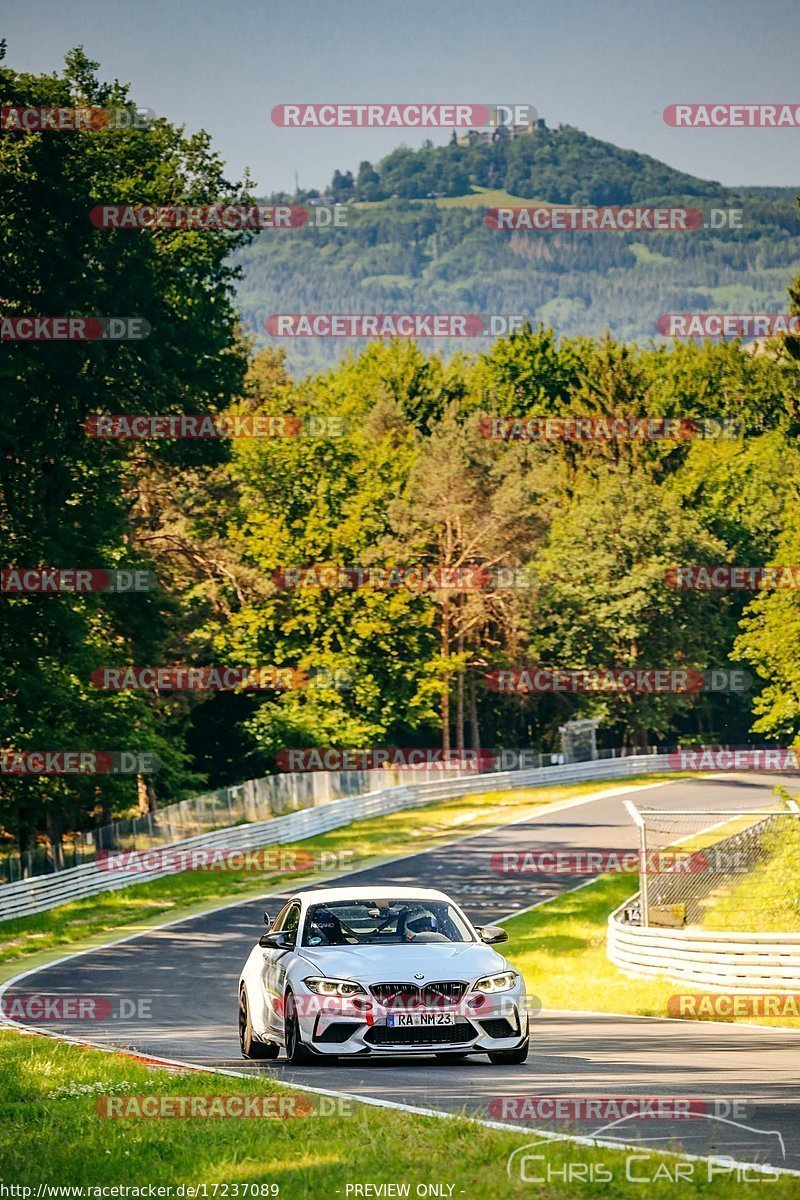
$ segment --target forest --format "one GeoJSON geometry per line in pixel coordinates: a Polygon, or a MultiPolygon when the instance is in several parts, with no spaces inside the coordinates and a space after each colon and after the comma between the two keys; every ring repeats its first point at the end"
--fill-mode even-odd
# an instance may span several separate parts
{"type": "MultiPolygon", "coordinates": [[[[499,300],[488,281],[477,296],[458,281],[466,255],[475,279],[507,280],[510,296],[524,298],[502,258],[515,253],[467,209],[441,210],[404,200],[340,231],[249,232],[96,229],[87,216],[98,203],[235,203],[253,200],[246,185],[228,181],[208,139],[158,119],[148,130],[115,129],[58,137],[7,134],[0,144],[0,176],[15,213],[0,229],[4,286],[0,315],[123,315],[148,321],[148,338],[121,342],[4,342],[0,469],[2,567],[145,571],[156,582],[148,592],[0,596],[0,745],[4,749],[132,750],[156,756],[161,770],[143,777],[0,776],[0,826],[23,849],[44,829],[52,835],[275,770],[279,752],[292,747],[444,746],[558,748],[558,727],[572,717],[597,716],[601,745],[790,743],[800,735],[800,611],[791,589],[709,590],[670,587],[668,573],[683,565],[800,563],[798,348],[789,337],[752,348],[737,342],[640,343],[612,334],[568,334],[541,320],[476,350],[443,351],[401,340],[373,343],[311,371],[294,369],[283,348],[257,341],[243,295],[296,312],[300,298],[289,260],[324,256],[328,265],[305,300],[344,312],[340,283],[358,262],[374,277],[416,278],[435,234],[436,312],[458,291],[465,311],[489,311],[499,300]],[[753,687],[739,692],[501,692],[490,685],[498,670],[728,669],[749,671],[753,687]],[[735,429],[737,435],[533,440],[486,436],[498,418],[671,419],[691,431],[735,429]],[[261,420],[267,437],[91,437],[86,428],[109,412],[261,420]],[[284,586],[287,568],[469,570],[484,581],[477,587],[284,586]],[[148,667],[267,671],[266,684],[218,690],[95,686],[98,671],[148,667]],[[391,228],[394,262],[378,235],[391,228]]],[[[130,105],[125,88],[99,81],[95,64],[75,50],[61,76],[25,76],[0,63],[3,103],[130,105]]],[[[738,271],[748,254],[776,281],[773,311],[800,312],[787,200],[774,197],[775,222],[723,248],[738,271]]],[[[588,238],[607,263],[600,272],[577,237],[550,265],[564,286],[597,275],[636,305],[622,277],[633,252],[624,239],[588,238]]],[[[619,189],[586,195],[607,202],[680,184],[687,195],[692,180],[643,174],[619,152],[619,189]]],[[[484,186],[534,187],[529,178],[483,175],[484,186]]],[[[676,276],[665,266],[665,303],[676,295],[676,276]]],[[[375,312],[375,294],[363,287],[361,306],[375,312]]],[[[529,161],[510,144],[509,169],[529,161]]]]}

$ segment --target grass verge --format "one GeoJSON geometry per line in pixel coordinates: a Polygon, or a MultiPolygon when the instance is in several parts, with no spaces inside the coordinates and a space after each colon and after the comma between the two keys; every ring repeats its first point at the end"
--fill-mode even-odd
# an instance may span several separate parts
{"type": "MultiPolygon", "coordinates": [[[[511,939],[505,955],[525,977],[529,990],[540,999],[544,1008],[601,1012],[660,1017],[671,1015],[668,1010],[668,997],[681,993],[698,993],[710,990],[697,985],[671,982],[665,978],[630,978],[609,961],[606,954],[606,931],[608,915],[633,894],[637,886],[635,877],[617,874],[602,876],[586,886],[552,900],[529,912],[503,921],[511,939]]],[[[787,1016],[778,1018],[730,1017],[737,1022],[800,1028],[800,1017],[787,1016]]]]}
{"type": "MultiPolygon", "coordinates": [[[[325,877],[320,872],[283,874],[240,871],[188,871],[71,903],[49,911],[0,924],[0,958],[7,964],[41,952],[80,944],[112,931],[133,932],[157,923],[156,917],[172,919],[221,903],[263,895],[288,883],[299,883],[325,877]]],[[[493,792],[451,800],[355,823],[283,848],[312,854],[348,852],[348,867],[363,868],[378,860],[432,848],[455,838],[487,830],[515,820],[546,804],[586,796],[623,784],[632,786],[677,778],[672,774],[618,780],[592,781],[568,786],[493,792]]]]}
{"type": "Polygon", "coordinates": [[[704,907],[702,922],[703,928],[722,931],[791,933],[800,931],[800,897],[797,890],[800,877],[800,823],[795,816],[783,821],[780,828],[768,834],[764,839],[762,847],[763,858],[755,863],[745,875],[731,876],[726,886],[711,896],[704,907]]]}
{"type": "MultiPolygon", "coordinates": [[[[464,1120],[443,1120],[347,1102],[341,1112],[285,1119],[218,1117],[106,1118],[96,1111],[105,1096],[126,1107],[144,1096],[296,1096],[313,1108],[331,1098],[305,1097],[262,1076],[247,1079],[196,1073],[177,1074],[147,1066],[128,1057],[68,1045],[55,1040],[0,1031],[0,1184],[28,1187],[35,1198],[38,1185],[140,1188],[146,1197],[148,1185],[185,1189],[182,1195],[233,1197],[278,1195],[285,1200],[304,1200],[356,1194],[347,1185],[408,1185],[407,1196],[424,1195],[417,1185],[445,1185],[440,1195],[478,1200],[487,1195],[554,1197],[575,1200],[600,1192],[611,1200],[641,1196],[641,1185],[626,1181],[625,1152],[561,1142],[538,1145],[536,1170],[558,1172],[551,1184],[536,1187],[505,1171],[510,1153],[536,1138],[530,1134],[490,1129],[464,1120]],[[564,1163],[603,1164],[612,1181],[588,1187],[584,1181],[564,1182],[564,1163]]],[[[696,1178],[682,1183],[681,1194],[733,1200],[762,1185],[738,1182],[733,1172],[708,1180],[708,1165],[695,1163],[696,1178]]],[[[645,1166],[652,1179],[646,1194],[656,1200],[674,1196],[675,1161],[655,1154],[644,1163],[637,1161],[637,1175],[645,1166]]],[[[778,1176],[769,1188],[773,1200],[788,1200],[797,1193],[797,1179],[778,1176]]]]}

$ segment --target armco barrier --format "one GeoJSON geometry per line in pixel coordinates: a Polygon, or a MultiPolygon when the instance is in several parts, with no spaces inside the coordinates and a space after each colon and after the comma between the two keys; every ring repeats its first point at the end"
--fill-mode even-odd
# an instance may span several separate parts
{"type": "Polygon", "coordinates": [[[291,772],[252,779],[186,799],[131,818],[121,818],[90,830],[74,832],[56,847],[36,844],[22,853],[3,854],[0,858],[0,885],[92,863],[102,851],[141,851],[165,846],[224,828],[284,815],[292,811],[402,783],[400,772],[395,770],[341,770],[303,773],[291,772]]]}
{"type": "Polygon", "coordinates": [[[629,974],[637,976],[661,976],[677,982],[688,983],[723,992],[800,992],[800,933],[756,933],[716,932],[699,928],[673,929],[632,925],[623,920],[623,911],[632,905],[629,899],[608,918],[607,955],[614,964],[629,974]]]}
{"type": "MultiPolygon", "coordinates": [[[[175,842],[173,846],[183,848],[201,847],[249,850],[271,845],[293,843],[356,821],[463,795],[533,786],[633,776],[664,766],[664,756],[652,754],[549,767],[448,778],[429,783],[403,784],[360,795],[331,801],[321,806],[299,810],[283,816],[227,828],[175,842]]],[[[160,869],[121,878],[91,863],[55,873],[4,885],[0,889],[0,921],[42,912],[65,903],[172,874],[170,869],[160,869]]]]}

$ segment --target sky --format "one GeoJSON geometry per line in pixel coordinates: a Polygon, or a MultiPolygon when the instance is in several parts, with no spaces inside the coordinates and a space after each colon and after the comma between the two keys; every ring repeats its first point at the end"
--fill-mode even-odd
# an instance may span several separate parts
{"type": "Polygon", "coordinates": [[[450,131],[284,129],[271,124],[272,106],[291,102],[528,103],[551,125],[570,124],[604,140],[651,155],[685,171],[729,185],[800,185],[800,129],[673,129],[664,124],[662,110],[671,103],[778,102],[800,104],[798,0],[606,0],[524,0],[502,4],[478,0],[134,0],[31,0],[26,6],[5,4],[0,32],[8,41],[7,63],[16,70],[40,73],[60,70],[66,50],[80,43],[102,66],[101,77],[131,82],[133,100],[191,131],[206,128],[235,181],[249,168],[260,194],[294,190],[296,174],[302,188],[325,188],[336,168],[356,170],[361,159],[377,160],[402,143],[416,147],[427,135],[436,143],[448,141],[450,131]]]}

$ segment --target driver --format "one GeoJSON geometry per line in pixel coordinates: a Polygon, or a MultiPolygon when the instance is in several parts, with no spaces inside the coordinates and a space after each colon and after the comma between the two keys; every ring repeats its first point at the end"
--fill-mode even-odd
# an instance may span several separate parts
{"type": "Polygon", "coordinates": [[[406,920],[405,925],[405,934],[406,940],[411,941],[417,934],[432,933],[438,933],[438,928],[436,918],[430,910],[425,910],[406,920]]]}

